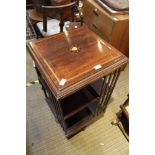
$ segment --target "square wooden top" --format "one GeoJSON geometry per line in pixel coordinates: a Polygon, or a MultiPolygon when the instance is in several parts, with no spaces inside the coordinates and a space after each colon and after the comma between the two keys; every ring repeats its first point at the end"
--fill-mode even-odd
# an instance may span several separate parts
{"type": "Polygon", "coordinates": [[[28,48],[30,53],[42,75],[44,79],[57,99],[63,98],[64,97],[86,85],[100,78],[114,70],[119,67],[127,64],[128,60],[125,56],[109,44],[103,40],[93,32],[86,27],[81,27],[81,28],[68,31],[51,36],[41,39],[35,40],[29,43],[28,44],[28,48]],[[77,52],[71,52],[71,48],[74,46],[78,47],[79,51],[77,52]]]}

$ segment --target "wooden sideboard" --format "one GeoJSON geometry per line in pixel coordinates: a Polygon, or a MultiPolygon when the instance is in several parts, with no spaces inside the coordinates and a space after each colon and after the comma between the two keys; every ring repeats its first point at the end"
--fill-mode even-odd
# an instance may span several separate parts
{"type": "Polygon", "coordinates": [[[93,0],[86,0],[84,1],[83,10],[83,15],[84,21],[89,27],[92,30],[105,40],[108,42],[127,56],[129,56],[129,16],[126,12],[126,14],[111,14],[109,13],[105,10],[97,3],[93,0]]]}

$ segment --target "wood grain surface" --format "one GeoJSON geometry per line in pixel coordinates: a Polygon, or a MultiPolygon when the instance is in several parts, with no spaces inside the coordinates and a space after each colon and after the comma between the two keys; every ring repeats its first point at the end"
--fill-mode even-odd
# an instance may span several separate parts
{"type": "Polygon", "coordinates": [[[74,92],[84,86],[110,73],[118,68],[127,64],[128,60],[124,55],[86,27],[80,27],[82,28],[67,31],[45,38],[34,41],[28,43],[28,48],[30,53],[43,77],[47,82],[48,85],[54,94],[57,99],[62,98],[69,94],[74,92]],[[74,53],[70,50],[73,46],[77,46],[80,52],[74,53]],[[93,69],[96,65],[100,65],[102,67],[98,69],[93,69]],[[62,79],[65,79],[64,85],[60,84],[62,79]]]}

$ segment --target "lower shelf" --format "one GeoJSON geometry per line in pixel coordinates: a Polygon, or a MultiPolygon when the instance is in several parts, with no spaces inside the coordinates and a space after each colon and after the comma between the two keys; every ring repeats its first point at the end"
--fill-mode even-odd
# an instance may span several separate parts
{"type": "MultiPolygon", "coordinates": [[[[86,109],[81,113],[81,116],[79,118],[73,118],[67,121],[67,122],[65,121],[66,124],[68,128],[66,129],[65,134],[67,138],[70,138],[79,132],[83,130],[88,126],[104,116],[104,113],[100,113],[99,115],[94,116],[91,111],[92,110],[86,109]]],[[[79,114],[80,116],[80,113],[76,116],[77,117],[78,117],[79,114]]]]}
{"type": "Polygon", "coordinates": [[[89,121],[91,121],[93,117],[93,115],[89,109],[90,108],[86,108],[84,109],[78,113],[71,117],[66,120],[65,119],[66,128],[66,132],[65,130],[66,136],[67,138],[68,136],[68,138],[76,133],[80,131],[86,126],[88,125],[89,121]]]}
{"type": "Polygon", "coordinates": [[[92,115],[88,108],[86,108],[84,109],[78,113],[71,117],[65,121],[67,128],[70,128],[77,124],[79,122],[92,115]]]}

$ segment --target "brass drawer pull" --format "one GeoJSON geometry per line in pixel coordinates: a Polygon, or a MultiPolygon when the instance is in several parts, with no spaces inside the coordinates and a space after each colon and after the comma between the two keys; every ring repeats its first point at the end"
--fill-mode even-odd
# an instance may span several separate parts
{"type": "Polygon", "coordinates": [[[96,29],[98,29],[96,25],[94,24],[91,25],[96,29]]]}
{"type": "Polygon", "coordinates": [[[99,11],[95,8],[93,11],[93,13],[97,16],[99,16],[98,12],[96,11],[99,11]]]}

